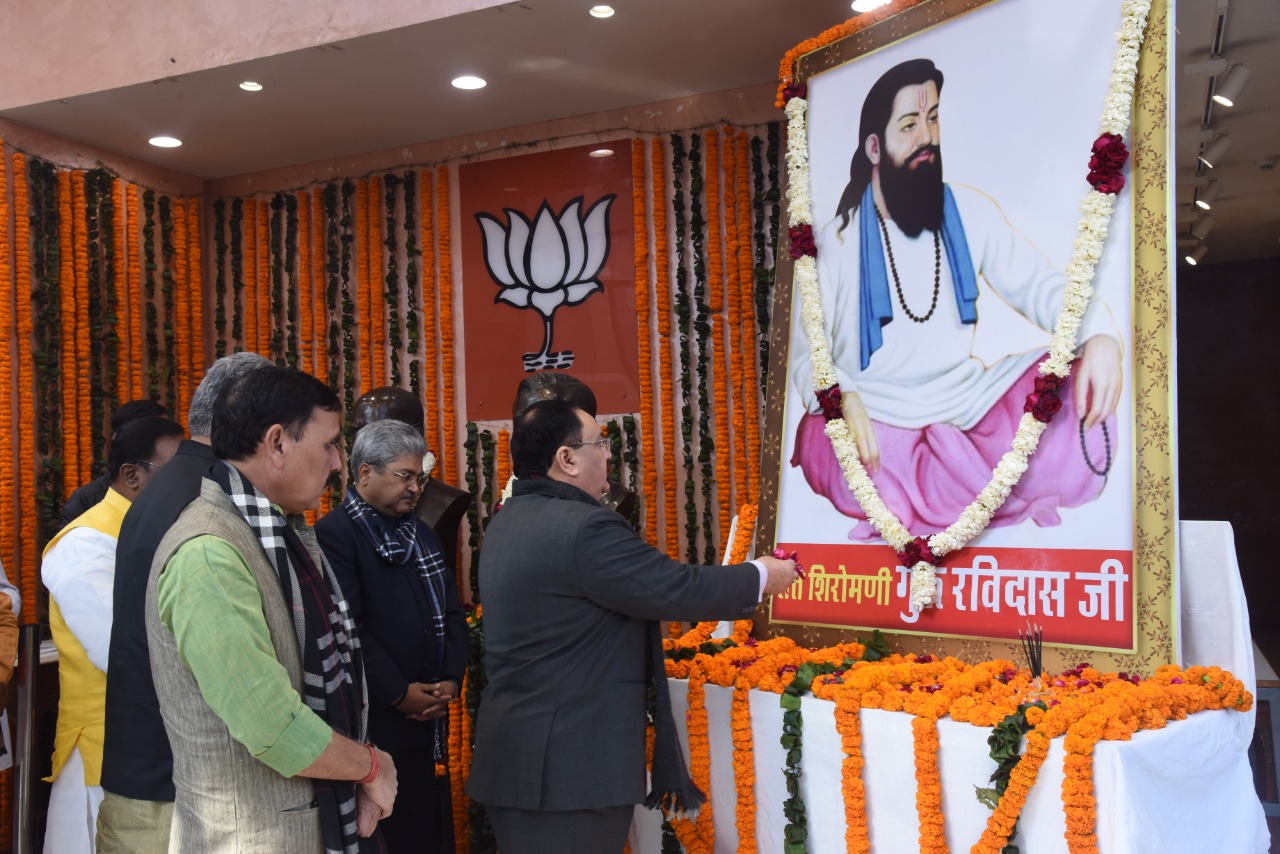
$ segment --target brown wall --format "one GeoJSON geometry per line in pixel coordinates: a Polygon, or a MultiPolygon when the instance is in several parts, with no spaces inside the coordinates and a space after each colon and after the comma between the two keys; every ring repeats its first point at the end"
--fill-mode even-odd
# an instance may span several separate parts
{"type": "Polygon", "coordinates": [[[1178,459],[1181,518],[1199,520],[1228,520],[1234,528],[1239,562],[1249,604],[1253,635],[1273,666],[1280,662],[1280,623],[1275,605],[1280,589],[1272,535],[1280,517],[1280,454],[1274,444],[1280,432],[1280,395],[1271,354],[1278,339],[1275,323],[1280,315],[1280,258],[1179,269],[1177,278],[1178,402],[1178,459]]]}

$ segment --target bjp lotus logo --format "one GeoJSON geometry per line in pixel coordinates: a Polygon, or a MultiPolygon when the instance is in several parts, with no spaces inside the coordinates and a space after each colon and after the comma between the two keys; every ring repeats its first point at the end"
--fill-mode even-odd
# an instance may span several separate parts
{"type": "Polygon", "coordinates": [[[571,350],[552,351],[553,321],[558,308],[580,304],[603,287],[598,278],[610,252],[608,211],[617,195],[609,194],[599,199],[582,215],[582,195],[570,201],[557,217],[545,199],[532,221],[519,211],[505,208],[506,224],[488,213],[476,213],[482,232],[485,263],[490,276],[501,288],[494,301],[504,301],[517,308],[536,310],[543,318],[544,336],[540,352],[523,354],[525,372],[569,368],[575,360],[571,350]]]}

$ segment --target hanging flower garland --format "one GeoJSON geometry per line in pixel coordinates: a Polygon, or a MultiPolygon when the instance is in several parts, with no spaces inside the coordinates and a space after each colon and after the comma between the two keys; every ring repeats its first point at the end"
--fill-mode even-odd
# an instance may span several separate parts
{"type": "Polygon", "coordinates": [[[743,380],[739,390],[745,433],[741,441],[745,446],[747,475],[745,499],[750,502],[757,502],[760,477],[760,425],[761,411],[756,363],[756,347],[752,252],[749,230],[751,221],[750,170],[748,155],[748,138],[746,132],[738,132],[735,138],[737,153],[737,205],[735,218],[739,231],[738,256],[738,277],[741,339],[740,351],[737,355],[743,380]]]}
{"type": "Polygon", "coordinates": [[[454,359],[453,283],[451,261],[451,234],[448,168],[442,165],[437,171],[437,221],[439,272],[439,305],[442,399],[441,407],[443,427],[441,472],[446,482],[453,485],[457,478],[457,443],[454,359]]]}
{"type": "MultiPolygon", "coordinates": [[[[61,432],[63,437],[62,483],[55,497],[59,506],[70,492],[83,482],[79,472],[80,422],[78,416],[77,386],[71,373],[79,363],[77,355],[76,297],[74,255],[72,251],[59,252],[59,289],[61,332],[59,339],[61,347],[61,378],[63,424],[61,432]]],[[[58,186],[58,245],[64,247],[74,246],[71,172],[61,171],[56,174],[58,186]]]]}
{"type": "Polygon", "coordinates": [[[310,198],[306,191],[299,191],[295,194],[293,203],[297,213],[297,260],[300,277],[299,289],[303,297],[300,301],[307,305],[300,318],[301,329],[299,335],[301,342],[298,352],[298,366],[303,372],[315,375],[322,374],[315,359],[314,347],[317,337],[314,307],[319,296],[312,268],[312,234],[310,198]]]}
{"type": "Polygon", "coordinates": [[[165,385],[166,395],[164,401],[166,408],[171,412],[177,412],[177,394],[174,355],[176,351],[175,332],[176,323],[175,318],[174,276],[176,247],[174,240],[174,217],[171,197],[163,195],[159,198],[158,207],[161,229],[161,246],[163,262],[161,286],[164,315],[164,351],[168,367],[165,385]]]}
{"type": "Polygon", "coordinates": [[[88,348],[84,354],[85,360],[81,365],[81,381],[87,390],[89,446],[87,452],[87,472],[96,478],[105,471],[106,439],[103,428],[105,391],[103,387],[103,339],[105,315],[102,282],[103,271],[102,212],[102,179],[106,170],[94,169],[83,174],[83,231],[79,234],[83,245],[76,248],[84,253],[85,260],[83,285],[85,338],[88,348]]]}
{"type": "Polygon", "coordinates": [[[128,320],[129,336],[129,399],[141,399],[143,394],[144,333],[143,323],[145,312],[139,287],[143,281],[142,258],[140,247],[140,217],[139,194],[137,185],[130,183],[125,187],[126,222],[125,226],[128,264],[127,291],[130,295],[128,320]]]}
{"type": "MultiPolygon", "coordinates": [[[[344,180],[341,186],[341,212],[339,221],[340,245],[340,284],[342,304],[341,330],[342,334],[342,383],[345,411],[353,411],[356,397],[355,390],[357,381],[356,370],[356,309],[351,279],[352,242],[359,232],[353,232],[353,208],[358,209],[358,188],[354,181],[344,180]]],[[[354,433],[349,424],[346,437],[348,449],[354,439],[354,433]]]]}
{"type": "Polygon", "coordinates": [[[383,241],[382,197],[383,183],[381,176],[373,175],[369,180],[367,220],[369,271],[369,310],[371,338],[365,342],[369,347],[369,362],[371,370],[366,380],[365,388],[385,386],[386,382],[386,333],[387,329],[386,302],[384,293],[385,263],[383,241]]]}
{"type": "Polygon", "coordinates": [[[232,201],[232,210],[229,222],[230,260],[232,299],[231,339],[233,351],[238,351],[244,348],[252,350],[247,341],[245,322],[246,290],[244,271],[244,200],[237,198],[232,201]]]}
{"type": "Polygon", "coordinates": [[[215,346],[215,358],[221,358],[227,354],[226,340],[227,322],[225,305],[227,289],[226,285],[228,244],[226,237],[226,200],[219,197],[214,203],[215,291],[214,302],[215,346]]]}
{"type": "Polygon", "coordinates": [[[172,232],[174,249],[172,261],[175,288],[173,304],[174,314],[167,316],[167,324],[173,331],[175,349],[169,352],[171,377],[175,374],[176,404],[172,410],[172,416],[180,422],[184,421],[191,390],[189,369],[192,332],[190,320],[190,285],[188,281],[186,204],[185,200],[177,199],[173,203],[172,212],[174,223],[172,232]]]}
{"type": "Polygon", "coordinates": [[[661,430],[664,498],[662,506],[662,526],[666,540],[665,554],[672,555],[679,554],[679,531],[676,521],[677,488],[675,427],[673,405],[673,377],[671,329],[672,325],[671,286],[670,278],[665,163],[665,152],[661,138],[654,138],[652,144],[650,163],[652,186],[651,192],[653,215],[655,286],[657,322],[659,364],[658,369],[661,430]]]}
{"type": "Polygon", "coordinates": [[[703,563],[711,564],[716,561],[715,545],[718,538],[711,533],[716,530],[712,493],[714,481],[713,460],[715,453],[715,442],[711,425],[711,406],[707,365],[710,354],[711,325],[709,319],[709,308],[706,298],[708,283],[706,240],[706,226],[701,207],[704,188],[701,149],[702,135],[695,132],[690,136],[690,226],[694,263],[694,339],[697,347],[696,367],[698,380],[698,460],[700,464],[701,504],[701,531],[703,543],[703,563]]]}
{"type": "Polygon", "coordinates": [[[722,240],[724,213],[720,181],[720,157],[719,134],[712,128],[704,132],[707,154],[706,170],[707,238],[709,302],[712,325],[708,342],[713,373],[715,476],[717,520],[712,541],[717,540],[728,530],[731,511],[731,473],[733,452],[729,427],[733,415],[728,402],[729,379],[728,375],[727,322],[724,316],[725,307],[724,244],[722,240]]]}
{"type": "Polygon", "coordinates": [[[268,306],[268,313],[270,328],[270,338],[269,343],[270,353],[269,357],[278,365],[285,365],[284,323],[285,313],[284,263],[282,250],[284,207],[284,193],[277,193],[271,198],[270,207],[268,238],[270,247],[268,251],[269,263],[270,299],[268,306]]]}
{"type": "Polygon", "coordinates": [[[329,345],[333,331],[329,319],[334,301],[334,294],[330,292],[326,276],[326,225],[322,187],[315,186],[306,196],[310,211],[312,245],[310,252],[311,308],[314,348],[315,376],[329,380],[330,387],[336,388],[332,375],[332,364],[329,358],[329,345]]]}
{"type": "Polygon", "coordinates": [[[715,849],[715,833],[711,794],[711,768],[709,726],[705,702],[706,671],[702,665],[712,660],[710,656],[700,655],[694,659],[693,670],[688,674],[686,725],[689,753],[689,776],[694,785],[707,796],[695,819],[685,817],[669,818],[674,830],[688,854],[712,854],[715,849]]]}
{"type": "Polygon", "coordinates": [[[910,600],[913,611],[933,605],[937,593],[935,564],[945,555],[961,548],[982,532],[1021,478],[1047,424],[1061,406],[1060,399],[1074,353],[1080,324],[1093,292],[1091,280],[1103,247],[1117,194],[1125,182],[1120,172],[1129,154],[1121,138],[1129,126],[1136,66],[1151,0],[1125,0],[1117,50],[1101,121],[1103,133],[1094,144],[1088,177],[1091,187],[1081,203],[1082,217],[1069,264],[1062,309],[1054,330],[1049,356],[1040,366],[1034,390],[1028,397],[1012,446],[998,464],[989,483],[948,529],[928,537],[914,537],[884,503],[858,457],[856,445],[841,410],[841,391],[835,377],[818,283],[811,215],[806,113],[803,85],[787,87],[789,210],[795,288],[800,298],[802,323],[811,353],[813,382],[826,419],[825,430],[851,490],[872,525],[912,569],[910,600]]]}
{"type": "Polygon", "coordinates": [[[255,266],[256,290],[255,322],[257,322],[258,352],[265,357],[272,358],[273,330],[270,285],[270,263],[275,244],[270,239],[269,221],[270,215],[269,203],[260,200],[256,205],[256,222],[255,226],[256,240],[255,266]]]}
{"type": "Polygon", "coordinates": [[[93,404],[93,384],[91,380],[92,320],[90,313],[88,214],[85,171],[75,169],[71,174],[72,191],[74,288],[75,362],[64,366],[64,380],[76,385],[78,452],[78,470],[81,481],[66,484],[64,499],[83,481],[96,477],[94,447],[96,438],[100,443],[101,421],[95,426],[92,418],[93,404]]]}
{"type": "Polygon", "coordinates": [[[416,207],[418,196],[417,173],[407,170],[402,176],[404,217],[403,222],[406,264],[405,273],[406,288],[405,301],[405,329],[407,353],[407,368],[409,375],[409,386],[416,398],[422,399],[421,351],[422,331],[419,309],[424,300],[420,262],[422,251],[417,242],[419,231],[416,207]]]}
{"type": "Polygon", "coordinates": [[[187,403],[189,408],[191,394],[203,379],[205,362],[204,335],[204,290],[201,242],[200,205],[197,199],[190,199],[187,206],[188,268],[188,282],[195,299],[191,299],[189,324],[191,331],[189,353],[190,361],[187,403]]]}
{"type": "MultiPolygon", "coordinates": [[[[9,240],[9,226],[10,218],[5,143],[0,137],[0,335],[5,343],[0,356],[0,389],[12,389],[14,360],[13,346],[15,335],[15,294],[13,280],[12,247],[9,240]]],[[[16,542],[17,526],[13,517],[13,498],[20,494],[15,487],[16,462],[14,452],[14,442],[19,431],[14,430],[13,397],[7,393],[0,396],[0,560],[6,566],[17,567],[16,542]]],[[[26,291],[25,284],[19,278],[19,284],[26,291]]]]}
{"type": "Polygon", "coordinates": [[[421,219],[421,231],[423,291],[422,308],[423,346],[422,344],[424,396],[426,403],[429,444],[439,450],[442,446],[442,439],[438,384],[438,366],[439,342],[437,320],[438,281],[436,269],[436,240],[433,226],[435,210],[433,199],[434,180],[431,172],[423,170],[419,176],[421,219]]]}
{"type": "MultiPolygon", "coordinates": [[[[729,565],[744,563],[749,559],[750,551],[754,538],[758,515],[758,504],[744,504],[740,509],[732,541],[727,549],[729,565]]],[[[706,652],[711,650],[704,648],[719,624],[716,620],[699,623],[679,637],[664,641],[664,650],[672,656],[680,657],[682,651],[696,650],[706,652]]],[[[717,645],[717,650],[744,644],[750,636],[753,626],[753,620],[749,618],[733,622],[731,636],[717,645]]]]}
{"type": "Polygon", "coordinates": [[[120,358],[122,333],[127,332],[127,298],[132,280],[125,279],[123,290],[120,286],[122,274],[127,270],[124,223],[124,182],[118,177],[107,176],[109,198],[104,201],[105,210],[104,221],[109,223],[106,241],[111,247],[107,255],[105,276],[107,321],[111,324],[111,329],[105,340],[105,366],[109,376],[107,387],[112,390],[116,401],[128,401],[128,373],[120,358]]]}
{"type": "Polygon", "coordinates": [[[297,195],[287,192],[284,196],[284,259],[283,263],[285,284],[284,295],[284,319],[285,329],[283,353],[286,365],[297,368],[300,356],[299,327],[300,297],[299,278],[300,265],[299,254],[300,219],[297,195]]]}
{"type": "Polygon", "coordinates": [[[753,236],[752,246],[754,263],[753,270],[754,302],[757,327],[756,335],[759,349],[759,377],[763,378],[767,370],[767,353],[769,329],[768,310],[768,297],[769,285],[772,278],[772,269],[767,262],[767,247],[765,230],[767,223],[765,211],[765,175],[762,149],[765,143],[761,137],[755,135],[751,141],[753,236]]]}
{"type": "Polygon", "coordinates": [[[251,198],[244,200],[243,213],[244,237],[243,266],[244,298],[238,309],[243,312],[245,349],[259,354],[263,351],[259,339],[259,330],[257,309],[259,296],[257,253],[258,242],[257,235],[257,199],[251,198]]]}
{"type": "MultiPolygon", "coordinates": [[[[26,157],[16,151],[13,156],[14,270],[19,293],[28,294],[32,286],[31,241],[31,215],[26,157]]],[[[32,350],[32,335],[34,327],[31,299],[16,299],[16,331],[18,378],[18,418],[20,424],[36,424],[34,360],[32,350]]],[[[37,585],[36,561],[38,537],[36,512],[20,513],[20,559],[15,568],[14,584],[18,584],[25,601],[35,602],[37,585]]],[[[34,509],[36,505],[35,458],[35,441],[25,430],[14,433],[18,445],[17,464],[18,492],[27,508],[34,509]]],[[[23,613],[23,624],[35,623],[33,608],[23,613]]]]}
{"type": "Polygon", "coordinates": [[[386,344],[389,350],[390,368],[390,384],[399,387],[402,382],[403,337],[401,328],[398,257],[399,251],[397,236],[396,203],[400,179],[398,175],[389,174],[384,178],[385,192],[385,238],[383,242],[387,249],[387,264],[384,299],[387,315],[387,337],[386,344]]]}
{"type": "Polygon", "coordinates": [[[670,138],[672,149],[672,171],[673,205],[675,220],[676,273],[673,285],[674,303],[678,331],[677,350],[681,362],[679,371],[681,424],[680,444],[684,483],[684,524],[686,543],[686,562],[695,563],[698,558],[698,526],[692,433],[692,414],[695,401],[693,383],[695,358],[692,349],[695,345],[690,335],[692,318],[691,297],[688,291],[688,269],[686,259],[686,249],[689,238],[687,229],[684,178],[686,160],[684,138],[679,134],[672,134],[670,138]]]}
{"type": "Polygon", "coordinates": [[[742,405],[741,396],[744,376],[741,327],[742,311],[738,261],[741,238],[740,221],[737,214],[739,205],[738,159],[732,126],[723,127],[723,157],[725,242],[724,251],[724,278],[726,314],[719,315],[723,328],[718,340],[725,347],[724,356],[729,379],[728,388],[730,405],[721,414],[730,443],[727,464],[731,473],[734,496],[740,500],[746,500],[748,465],[745,459],[745,424],[747,415],[742,405]]]}
{"type": "Polygon", "coordinates": [[[647,233],[645,210],[645,173],[644,140],[637,138],[632,140],[632,185],[634,258],[634,295],[637,318],[639,395],[640,411],[643,420],[644,438],[641,445],[643,487],[638,498],[643,505],[644,539],[650,544],[656,543],[657,513],[657,471],[655,458],[657,441],[657,418],[653,392],[652,337],[650,326],[650,286],[648,268],[647,233]]]}
{"type": "MultiPolygon", "coordinates": [[[[35,340],[62,342],[62,254],[59,250],[62,222],[58,175],[52,164],[38,158],[31,158],[28,168],[30,195],[30,223],[34,230],[33,239],[32,273],[35,286],[32,331],[35,340]]],[[[37,423],[33,461],[39,459],[35,495],[39,515],[37,536],[31,539],[32,553],[57,532],[63,480],[62,460],[68,446],[63,424],[62,347],[51,345],[36,354],[32,413],[37,423]]],[[[35,587],[38,573],[33,570],[23,581],[35,587]]],[[[36,567],[34,559],[27,566],[36,567]]]]}

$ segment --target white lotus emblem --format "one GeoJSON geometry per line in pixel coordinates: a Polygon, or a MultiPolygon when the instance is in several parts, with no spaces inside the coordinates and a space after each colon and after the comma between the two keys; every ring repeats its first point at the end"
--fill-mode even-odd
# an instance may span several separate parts
{"type": "Polygon", "coordinates": [[[609,194],[598,200],[582,215],[582,195],[570,201],[557,217],[544,199],[532,221],[519,211],[505,208],[506,224],[488,213],[475,214],[481,228],[486,266],[491,277],[501,288],[494,301],[503,301],[522,309],[533,308],[543,317],[544,338],[540,352],[523,354],[523,365],[526,372],[571,367],[575,358],[571,350],[552,352],[553,318],[559,307],[577,305],[604,287],[597,277],[608,258],[610,247],[608,212],[617,195],[609,194]]]}

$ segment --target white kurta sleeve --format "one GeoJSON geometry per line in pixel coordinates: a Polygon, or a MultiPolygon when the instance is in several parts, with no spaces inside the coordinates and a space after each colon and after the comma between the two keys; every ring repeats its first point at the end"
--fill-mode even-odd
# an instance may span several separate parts
{"type": "Polygon", "coordinates": [[[91,664],[106,673],[113,611],[113,590],[117,539],[88,527],[80,527],[67,532],[44,558],[41,569],[42,580],[60,609],[68,628],[85,649],[91,664]]]}

